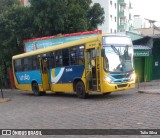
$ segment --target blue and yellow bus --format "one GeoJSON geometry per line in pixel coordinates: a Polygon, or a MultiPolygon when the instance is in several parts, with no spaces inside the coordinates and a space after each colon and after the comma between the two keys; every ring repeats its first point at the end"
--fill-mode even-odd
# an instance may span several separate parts
{"type": "Polygon", "coordinates": [[[75,92],[79,98],[86,98],[87,95],[92,92],[97,92],[107,94],[121,90],[125,90],[130,89],[135,87],[135,74],[133,62],[133,47],[131,39],[129,37],[121,35],[101,34],[96,36],[92,36],[69,42],[55,46],[50,47],[34,51],[13,56],[12,59],[13,70],[15,85],[18,89],[23,90],[33,91],[36,96],[44,95],[47,92],[64,92],[68,93],[75,92]]]}

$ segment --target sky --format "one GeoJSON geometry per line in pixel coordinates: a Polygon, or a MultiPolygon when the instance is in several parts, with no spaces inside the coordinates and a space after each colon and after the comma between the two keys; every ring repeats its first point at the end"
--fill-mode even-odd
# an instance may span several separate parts
{"type": "Polygon", "coordinates": [[[131,0],[134,14],[140,15],[145,18],[147,18],[158,21],[160,22],[160,0],[131,0]]]}

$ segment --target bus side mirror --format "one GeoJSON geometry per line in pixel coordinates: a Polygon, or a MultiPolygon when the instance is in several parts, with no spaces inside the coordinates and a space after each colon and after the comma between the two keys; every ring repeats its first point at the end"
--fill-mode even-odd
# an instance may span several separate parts
{"type": "Polygon", "coordinates": [[[103,58],[105,55],[105,49],[102,49],[102,53],[101,54],[103,58]]]}

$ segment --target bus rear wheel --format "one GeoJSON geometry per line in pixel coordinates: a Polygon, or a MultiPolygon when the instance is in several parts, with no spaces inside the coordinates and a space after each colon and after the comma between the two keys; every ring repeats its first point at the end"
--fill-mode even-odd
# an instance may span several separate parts
{"type": "Polygon", "coordinates": [[[78,97],[83,99],[87,98],[88,94],[86,93],[84,85],[82,81],[79,81],[76,85],[76,93],[78,97]]]}
{"type": "Polygon", "coordinates": [[[45,92],[41,92],[39,91],[39,87],[37,83],[33,83],[32,86],[32,90],[35,96],[41,96],[45,94],[45,92]]]}

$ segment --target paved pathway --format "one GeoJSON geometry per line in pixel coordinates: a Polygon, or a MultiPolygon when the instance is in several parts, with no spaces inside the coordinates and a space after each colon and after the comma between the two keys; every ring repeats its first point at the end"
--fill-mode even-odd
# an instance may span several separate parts
{"type": "MultiPolygon", "coordinates": [[[[89,99],[78,99],[75,94],[49,94],[45,96],[36,97],[32,94],[24,91],[12,90],[4,90],[4,96],[11,99],[11,101],[3,103],[0,103],[0,129],[8,128],[13,129],[28,129],[26,128],[35,129],[155,129],[160,128],[160,95],[152,94],[138,93],[138,91],[144,89],[142,84],[139,89],[136,88],[131,90],[125,91],[116,92],[109,95],[104,96],[99,94],[90,95],[89,99]]],[[[147,89],[158,89],[159,85],[149,85],[144,88],[147,89]]]]}

